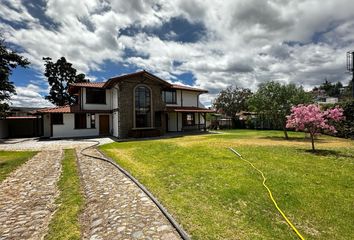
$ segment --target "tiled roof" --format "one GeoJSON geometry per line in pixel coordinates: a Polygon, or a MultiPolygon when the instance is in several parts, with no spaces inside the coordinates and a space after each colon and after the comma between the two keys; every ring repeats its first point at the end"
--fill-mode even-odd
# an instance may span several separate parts
{"type": "Polygon", "coordinates": [[[83,82],[81,83],[71,83],[70,86],[75,87],[87,87],[98,88],[102,88],[104,86],[105,82],[83,82]]]}
{"type": "Polygon", "coordinates": [[[42,109],[37,111],[39,113],[109,113],[112,111],[106,110],[84,110],[80,109],[79,105],[68,106],[68,105],[66,106],[62,106],[51,108],[42,109]]]}
{"type": "Polygon", "coordinates": [[[115,85],[116,83],[121,81],[139,76],[143,76],[145,78],[152,79],[161,83],[165,85],[170,85],[168,82],[148,72],[144,70],[140,71],[133,73],[122,75],[110,78],[105,84],[104,86],[105,88],[109,88],[115,85]]]}
{"type": "Polygon", "coordinates": [[[103,88],[111,88],[115,84],[120,81],[131,78],[139,76],[143,76],[150,79],[153,79],[160,82],[167,86],[167,88],[177,89],[182,90],[193,91],[198,92],[207,93],[208,91],[204,89],[196,88],[188,86],[175,84],[171,84],[164,80],[146,71],[141,71],[137,72],[124,75],[113,77],[108,80],[109,81],[103,82],[90,82],[76,83],[72,83],[70,84],[70,88],[74,89],[76,87],[82,87],[103,88]]]}
{"type": "Polygon", "coordinates": [[[68,106],[60,106],[52,108],[47,108],[39,110],[36,112],[43,113],[68,113],[72,112],[77,109],[78,109],[78,105],[71,106],[67,105],[68,106]]]}
{"type": "Polygon", "coordinates": [[[201,92],[207,93],[208,91],[204,89],[196,88],[188,86],[173,84],[172,84],[171,88],[175,89],[184,90],[192,91],[201,92]]]}
{"type": "Polygon", "coordinates": [[[216,111],[212,109],[211,109],[195,107],[166,107],[166,111],[169,112],[194,112],[207,113],[211,113],[216,111]]]}

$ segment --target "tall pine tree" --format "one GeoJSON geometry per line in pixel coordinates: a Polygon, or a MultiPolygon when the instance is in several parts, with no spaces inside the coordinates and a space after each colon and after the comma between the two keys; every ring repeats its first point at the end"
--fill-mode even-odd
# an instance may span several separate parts
{"type": "Polygon", "coordinates": [[[45,97],[49,101],[58,106],[62,106],[75,103],[76,99],[68,93],[68,88],[70,83],[87,82],[90,80],[85,79],[85,74],[81,73],[82,74],[77,74],[77,69],[73,68],[71,63],[66,61],[65,57],[62,57],[55,62],[53,62],[51,58],[47,57],[42,59],[45,61],[45,72],[44,74],[47,78],[50,86],[50,90],[49,95],[45,97]]]}

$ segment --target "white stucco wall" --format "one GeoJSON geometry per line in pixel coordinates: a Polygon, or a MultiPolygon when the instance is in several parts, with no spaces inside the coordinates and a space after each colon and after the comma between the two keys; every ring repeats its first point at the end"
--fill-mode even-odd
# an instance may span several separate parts
{"type": "Polygon", "coordinates": [[[115,86],[114,89],[113,87],[111,91],[112,93],[112,101],[111,99],[112,103],[112,108],[114,109],[118,108],[118,100],[119,102],[118,95],[118,90],[115,86]]]}
{"type": "Polygon", "coordinates": [[[197,101],[198,99],[198,94],[200,93],[188,91],[184,91],[182,92],[183,96],[183,106],[186,106],[191,107],[189,106],[197,107],[198,105],[197,101]]]}
{"type": "Polygon", "coordinates": [[[8,137],[8,125],[6,120],[0,120],[0,138],[4,138],[8,137]]]}
{"type": "Polygon", "coordinates": [[[198,92],[188,91],[180,90],[176,90],[176,104],[166,104],[166,106],[171,106],[169,107],[176,106],[181,106],[183,105],[185,107],[195,107],[200,106],[198,107],[204,108],[204,105],[201,104],[199,100],[199,106],[197,102],[198,100],[198,94],[201,94],[198,92]],[[183,101],[180,100],[184,99],[183,100],[183,101]],[[181,95],[182,92],[182,97],[181,95]]]}
{"type": "Polygon", "coordinates": [[[112,123],[113,133],[112,135],[116,137],[119,137],[119,113],[118,111],[114,111],[112,114],[112,123]]]}
{"type": "Polygon", "coordinates": [[[110,89],[106,89],[106,103],[104,104],[86,104],[86,88],[83,88],[82,91],[82,109],[87,110],[111,110],[112,108],[112,99],[111,94],[112,90],[110,89]]]}
{"type": "Polygon", "coordinates": [[[46,137],[50,137],[51,135],[51,125],[50,127],[51,122],[50,118],[50,114],[44,114],[43,117],[43,136],[46,137]]]}
{"type": "MultiPolygon", "coordinates": [[[[63,114],[63,124],[61,125],[53,125],[53,138],[72,137],[80,137],[91,136],[95,136],[99,135],[99,119],[98,114],[96,114],[95,123],[96,128],[88,129],[76,129],[74,128],[75,124],[75,119],[74,114],[69,113],[71,114],[63,114]]],[[[87,118],[89,118],[87,115],[86,113],[87,118]]]]}
{"type": "Polygon", "coordinates": [[[112,88],[112,95],[111,93],[112,99],[112,106],[113,110],[112,117],[112,125],[111,123],[112,129],[112,135],[116,137],[119,137],[119,111],[117,110],[119,105],[119,100],[118,87],[117,85],[112,88]]]}

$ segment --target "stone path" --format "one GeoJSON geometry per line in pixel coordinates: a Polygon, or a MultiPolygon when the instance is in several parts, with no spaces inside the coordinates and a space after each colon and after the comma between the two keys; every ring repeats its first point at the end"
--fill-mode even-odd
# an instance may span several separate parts
{"type": "Polygon", "coordinates": [[[39,151],[48,150],[54,150],[72,148],[87,146],[94,144],[86,140],[91,140],[98,141],[102,144],[110,143],[115,141],[109,137],[102,137],[100,138],[92,138],[83,140],[81,139],[41,139],[37,138],[15,139],[0,139],[0,150],[16,151],[29,150],[35,150],[39,151]]]}
{"type": "MultiPolygon", "coordinates": [[[[109,163],[81,155],[77,149],[79,160],[79,167],[81,172],[86,199],[86,205],[82,216],[83,232],[83,239],[99,240],[100,239],[108,239],[112,240],[117,239],[147,239],[176,240],[180,238],[176,231],[160,211],[153,203],[131,180],[126,177],[109,163]]],[[[97,156],[102,156],[96,149],[90,149],[85,152],[97,156]]]]}
{"type": "Polygon", "coordinates": [[[11,239],[40,239],[45,235],[51,215],[55,209],[54,201],[58,193],[57,184],[60,174],[61,166],[60,162],[63,154],[60,149],[55,151],[42,151],[12,173],[0,184],[0,240],[11,239]]]}

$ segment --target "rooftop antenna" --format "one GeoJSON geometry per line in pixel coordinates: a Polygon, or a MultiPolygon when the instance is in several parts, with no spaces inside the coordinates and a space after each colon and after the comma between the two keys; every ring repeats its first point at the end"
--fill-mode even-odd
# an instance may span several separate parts
{"type": "Polygon", "coordinates": [[[354,98],[354,51],[348,51],[346,57],[347,55],[347,70],[352,73],[352,98],[354,98]]]}

